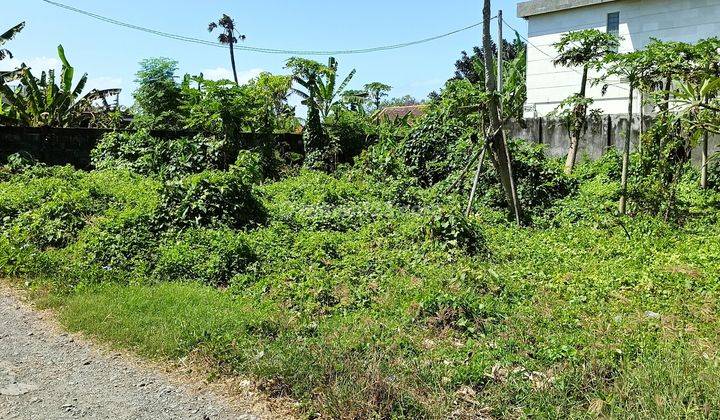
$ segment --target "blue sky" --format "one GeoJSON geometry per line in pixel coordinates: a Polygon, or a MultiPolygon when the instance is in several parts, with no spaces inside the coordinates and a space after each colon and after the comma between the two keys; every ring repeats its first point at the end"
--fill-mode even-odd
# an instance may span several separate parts
{"type": "MultiPolygon", "coordinates": [[[[333,0],[157,1],[139,1],[57,0],[62,3],[122,21],[163,31],[212,41],[217,36],[207,33],[207,24],[226,13],[233,17],[242,33],[247,35],[246,45],[271,48],[327,50],[364,48],[410,41],[448,32],[480,21],[482,3],[478,0],[409,1],[403,0],[367,0],[360,2],[333,0]]],[[[0,30],[4,30],[23,20],[27,22],[27,28],[7,46],[17,56],[14,62],[0,61],[1,70],[23,61],[37,70],[49,67],[59,67],[56,50],[58,44],[63,44],[69,60],[79,73],[89,72],[89,88],[123,87],[122,103],[131,105],[137,63],[144,58],[161,56],[177,59],[181,72],[219,77],[230,75],[229,53],[226,49],[180,42],[115,26],[61,9],[39,0],[24,0],[19,2],[5,1],[0,16],[0,30]]],[[[426,44],[387,52],[337,57],[342,76],[354,68],[358,70],[351,87],[359,88],[367,82],[380,81],[394,86],[391,96],[412,95],[420,99],[440,87],[453,73],[453,64],[463,49],[469,50],[480,42],[480,27],[426,44]]],[[[262,71],[281,73],[287,56],[242,52],[236,56],[240,78],[247,79],[262,71]]],[[[515,17],[516,1],[494,0],[494,10],[502,8],[507,21],[525,35],[528,27],[524,21],[515,17]]],[[[309,57],[325,62],[327,57],[309,57]]]]}

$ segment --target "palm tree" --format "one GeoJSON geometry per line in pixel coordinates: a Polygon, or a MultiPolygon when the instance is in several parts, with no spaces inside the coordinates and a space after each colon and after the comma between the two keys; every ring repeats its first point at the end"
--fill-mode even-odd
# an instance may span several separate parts
{"type": "Polygon", "coordinates": [[[218,22],[211,22],[208,27],[208,31],[212,32],[220,26],[224,31],[218,36],[218,40],[221,44],[229,46],[230,52],[231,62],[235,84],[238,84],[238,79],[237,75],[234,51],[234,46],[239,40],[244,41],[247,37],[244,35],[238,35],[236,38],[236,31],[235,24],[232,18],[225,14],[222,17],[218,22]]]}
{"type": "MultiPolygon", "coordinates": [[[[21,23],[15,26],[4,33],[0,37],[0,46],[13,39],[15,35],[21,31],[25,27],[25,22],[21,22],[21,23]]],[[[7,58],[12,58],[13,56],[11,52],[6,49],[0,48],[0,60],[7,58]]]]}

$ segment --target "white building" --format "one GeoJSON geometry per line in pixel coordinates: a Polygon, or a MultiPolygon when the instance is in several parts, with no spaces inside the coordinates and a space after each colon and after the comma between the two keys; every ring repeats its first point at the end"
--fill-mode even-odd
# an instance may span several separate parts
{"type": "MultiPolygon", "coordinates": [[[[544,116],[556,108],[565,98],[579,91],[582,70],[553,66],[553,59],[558,55],[552,44],[558,41],[562,34],[572,31],[592,28],[616,33],[621,37],[620,52],[627,52],[642,49],[654,38],[666,41],[678,41],[692,43],[705,38],[720,36],[720,0],[532,0],[518,4],[518,16],[528,20],[528,72],[527,79],[528,99],[525,111],[526,117],[544,116]]],[[[610,87],[603,97],[600,86],[589,87],[588,95],[596,101],[591,108],[600,109],[606,114],[621,114],[627,112],[628,86],[617,80],[609,80],[610,87]]]]}

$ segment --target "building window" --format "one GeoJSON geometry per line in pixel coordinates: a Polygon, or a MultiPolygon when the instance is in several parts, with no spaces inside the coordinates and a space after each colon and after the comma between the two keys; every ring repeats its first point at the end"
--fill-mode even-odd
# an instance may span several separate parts
{"type": "Polygon", "coordinates": [[[615,12],[607,14],[607,33],[614,35],[619,38],[620,12],[615,12]]]}

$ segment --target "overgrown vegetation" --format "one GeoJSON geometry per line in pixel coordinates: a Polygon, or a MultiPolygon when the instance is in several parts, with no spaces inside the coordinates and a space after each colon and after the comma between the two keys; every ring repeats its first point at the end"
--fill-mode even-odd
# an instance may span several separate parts
{"type": "Polygon", "coordinates": [[[542,146],[505,138],[497,124],[518,115],[525,100],[523,46],[517,41],[503,70],[506,84],[501,94],[492,89],[495,67],[488,32],[482,49],[458,62],[458,74],[428,104],[424,117],[377,121],[368,117],[387,91],[385,84],[368,84],[365,91],[346,89],[354,71],[337,84],[338,61],[323,64],[295,57],[287,63],[294,76],[262,75],[247,85],[177,76],[173,60],[157,59],[142,62],[132,131],[110,132],[93,151],[94,171],[44,166],[27,155],[13,155],[0,173],[0,270],[4,276],[21,279],[58,310],[65,326],[155,358],[179,358],[195,353],[215,362],[219,373],[251,375],[269,395],[296,397],[305,413],[331,418],[540,418],[627,417],[660,418],[713,417],[720,402],[717,301],[720,293],[720,195],[717,164],[698,170],[689,163],[688,149],[718,125],[717,80],[710,77],[712,40],[693,48],[697,72],[678,76],[677,50],[690,51],[686,45],[655,43],[649,49],[669,59],[633,80],[634,87],[645,90],[670,77],[654,98],[663,111],[636,153],[608,151],[599,161],[574,163],[570,174],[562,160],[547,157],[542,146]],[[309,108],[304,130],[305,156],[290,156],[270,135],[297,125],[286,98],[293,82],[309,108]],[[465,176],[486,150],[493,163],[478,167],[475,178],[465,176]],[[190,130],[187,136],[167,140],[158,129],[190,130]],[[244,131],[259,135],[257,144],[242,144],[244,131]],[[705,171],[708,188],[700,188],[705,171]]]}

